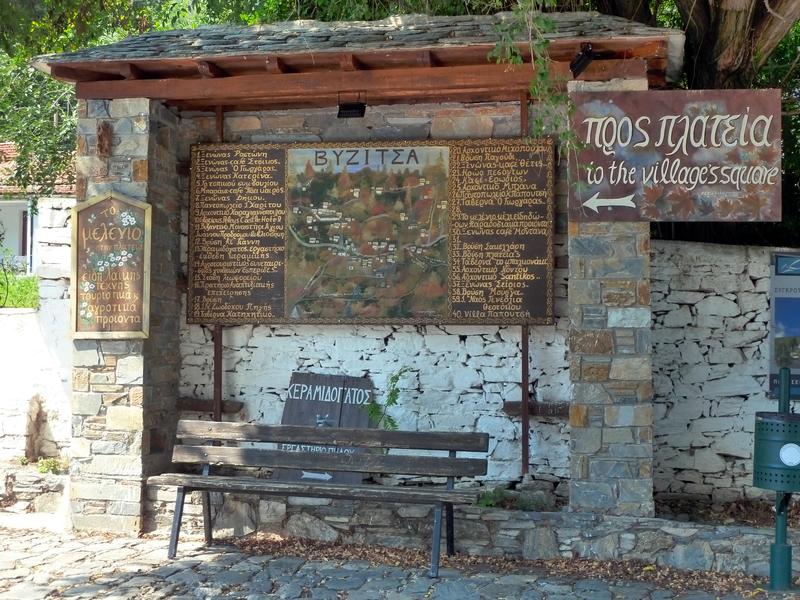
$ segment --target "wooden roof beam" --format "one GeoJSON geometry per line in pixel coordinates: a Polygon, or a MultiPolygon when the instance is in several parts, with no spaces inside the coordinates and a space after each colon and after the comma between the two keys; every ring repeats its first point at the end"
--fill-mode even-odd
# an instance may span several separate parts
{"type": "MultiPolygon", "coordinates": [[[[430,68],[424,67],[371,70],[248,75],[209,79],[156,79],[80,82],[76,85],[76,97],[86,99],[142,97],[172,101],[201,101],[213,105],[227,105],[265,99],[287,102],[317,94],[367,91],[370,98],[381,96],[404,97],[413,103],[416,96],[454,93],[460,90],[481,89],[522,89],[528,86],[533,74],[531,65],[488,64],[467,66],[430,68]]],[[[613,78],[647,77],[647,63],[642,59],[593,61],[580,78],[587,80],[609,80],[613,78]]],[[[567,63],[553,63],[551,69],[553,76],[566,81],[571,78],[567,63]]]]}
{"type": "Polygon", "coordinates": [[[129,63],[123,63],[120,67],[120,74],[124,79],[128,80],[132,80],[143,79],[143,74],[141,70],[135,64],[129,63]]]}
{"type": "Polygon", "coordinates": [[[361,69],[363,65],[361,63],[355,55],[351,53],[344,53],[339,56],[339,66],[342,71],[356,71],[361,69]]]}
{"type": "Polygon", "coordinates": [[[120,73],[110,73],[86,69],[67,66],[60,64],[52,64],[50,73],[52,77],[59,80],[73,82],[108,80],[116,80],[123,77],[120,73]]]}
{"type": "Polygon", "coordinates": [[[276,56],[267,56],[265,60],[265,66],[268,73],[273,74],[279,74],[286,73],[287,69],[284,61],[280,57],[276,56]]]}
{"type": "Polygon", "coordinates": [[[198,71],[202,77],[208,79],[226,77],[229,75],[226,71],[218,66],[214,63],[209,61],[201,61],[197,61],[197,67],[198,71]]]}
{"type": "Polygon", "coordinates": [[[437,57],[429,50],[421,50],[417,55],[416,60],[416,64],[420,66],[429,67],[435,67],[441,64],[437,57]]]}

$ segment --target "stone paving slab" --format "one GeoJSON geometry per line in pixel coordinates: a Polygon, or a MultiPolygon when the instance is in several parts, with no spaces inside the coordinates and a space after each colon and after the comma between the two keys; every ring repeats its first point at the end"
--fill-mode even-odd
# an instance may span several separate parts
{"type": "Polygon", "coordinates": [[[713,600],[787,599],[800,597],[794,593],[772,593],[720,594],[711,589],[676,593],[648,582],[569,578],[539,573],[494,574],[486,573],[466,574],[453,569],[442,569],[440,579],[430,579],[422,568],[403,569],[392,566],[373,566],[364,561],[312,561],[297,557],[247,556],[228,546],[204,548],[197,542],[181,542],[179,560],[171,561],[166,558],[167,540],[100,536],[76,536],[65,533],[0,528],[0,600],[29,600],[63,598],[82,599],[152,600],[166,598],[174,600],[239,599],[245,600],[309,598],[319,600],[713,600]],[[48,559],[39,560],[44,553],[48,559]]]}

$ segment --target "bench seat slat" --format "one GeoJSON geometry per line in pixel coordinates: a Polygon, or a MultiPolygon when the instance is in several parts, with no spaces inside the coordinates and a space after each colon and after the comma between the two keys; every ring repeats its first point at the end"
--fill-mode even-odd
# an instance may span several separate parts
{"type": "Polygon", "coordinates": [[[196,446],[183,445],[174,447],[173,462],[177,463],[210,464],[216,466],[245,466],[315,470],[441,476],[474,476],[485,475],[487,471],[487,461],[483,459],[351,453],[290,452],[282,450],[212,446],[196,446]]]}
{"type": "Polygon", "coordinates": [[[258,424],[182,420],[178,422],[177,437],[227,441],[298,443],[337,446],[436,450],[474,452],[488,452],[489,435],[485,433],[469,432],[420,432],[388,431],[376,429],[353,429],[287,425],[262,425],[258,424]]]}
{"type": "Polygon", "coordinates": [[[375,485],[350,485],[321,483],[283,482],[245,477],[207,476],[173,473],[149,477],[147,481],[148,485],[169,486],[181,486],[192,489],[225,492],[232,492],[332,498],[359,499],[372,501],[418,503],[424,504],[442,501],[457,504],[472,504],[477,500],[478,492],[468,490],[448,490],[444,488],[390,487],[375,485]]]}

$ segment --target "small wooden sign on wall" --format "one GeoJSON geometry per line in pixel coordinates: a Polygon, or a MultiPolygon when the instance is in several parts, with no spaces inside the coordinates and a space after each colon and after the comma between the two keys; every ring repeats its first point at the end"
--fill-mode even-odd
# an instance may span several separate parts
{"type": "MultiPolygon", "coordinates": [[[[369,417],[366,405],[374,398],[374,385],[368,377],[355,377],[309,373],[293,372],[288,390],[281,424],[323,427],[337,427],[361,429],[370,427],[369,417]]],[[[306,471],[294,469],[279,469],[272,475],[275,480],[332,483],[360,484],[363,478],[362,473],[344,472],[306,471]]],[[[293,444],[279,444],[280,448],[288,451],[349,454],[364,452],[364,448],[293,444]]]]}
{"type": "Polygon", "coordinates": [[[147,338],[149,334],[149,290],[151,230],[151,205],[111,192],[81,203],[73,209],[71,321],[74,338],[113,339],[126,339],[147,338]]]}

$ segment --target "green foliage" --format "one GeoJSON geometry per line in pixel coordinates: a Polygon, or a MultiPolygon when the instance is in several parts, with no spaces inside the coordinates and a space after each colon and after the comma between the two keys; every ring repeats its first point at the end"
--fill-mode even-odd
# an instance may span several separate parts
{"type": "Polygon", "coordinates": [[[13,183],[34,196],[51,193],[59,177],[63,177],[65,182],[70,181],[75,144],[76,103],[73,89],[28,66],[24,59],[18,57],[12,58],[0,51],[0,111],[5,116],[0,121],[0,140],[16,142],[17,150],[16,169],[11,178],[13,183]]]}
{"type": "Polygon", "coordinates": [[[496,487],[491,490],[481,494],[476,504],[481,507],[489,508],[493,507],[495,508],[514,509],[516,506],[516,497],[511,491],[501,487],[496,487]]]}
{"type": "Polygon", "coordinates": [[[523,58],[517,46],[519,39],[525,39],[531,56],[532,77],[529,90],[534,106],[529,123],[530,130],[528,133],[535,136],[557,135],[560,155],[568,157],[578,149],[579,145],[578,139],[570,126],[570,119],[574,106],[566,91],[566,82],[554,76],[551,70],[552,62],[549,56],[549,41],[545,36],[556,29],[554,20],[546,13],[559,8],[558,0],[518,0],[514,6],[512,16],[498,28],[499,39],[495,47],[489,54],[489,59],[512,64],[523,64],[523,58]]]}
{"type": "Polygon", "coordinates": [[[0,251],[0,308],[39,308],[39,298],[38,279],[34,276],[24,276],[24,264],[22,268],[12,259],[10,250],[0,251]]]}
{"type": "Polygon", "coordinates": [[[501,10],[507,10],[515,3],[501,0],[397,0],[393,1],[377,0],[323,0],[319,1],[299,0],[257,0],[250,3],[252,10],[240,12],[240,19],[250,24],[295,19],[315,19],[325,21],[358,20],[376,20],[399,14],[428,14],[441,15],[492,14],[501,10]]]}
{"type": "Polygon", "coordinates": [[[43,474],[47,473],[56,474],[64,473],[68,470],[69,466],[67,462],[55,457],[48,458],[39,458],[37,462],[37,471],[43,474]]]}
{"type": "Polygon", "coordinates": [[[400,379],[406,372],[410,371],[410,367],[404,367],[389,377],[386,396],[383,404],[378,403],[375,398],[371,399],[366,405],[366,409],[371,423],[376,427],[391,431],[398,430],[398,425],[396,421],[392,416],[388,414],[388,409],[397,405],[400,392],[398,385],[400,379]]]}
{"type": "MultiPolygon", "coordinates": [[[[5,308],[39,308],[39,296],[38,279],[34,276],[20,277],[13,275],[9,277],[7,301],[5,303],[5,308]]],[[[6,295],[3,278],[0,278],[0,300],[6,295]]]]}
{"type": "Polygon", "coordinates": [[[17,458],[17,462],[22,466],[27,466],[29,463],[29,459],[25,456],[21,456],[17,458]]]}

